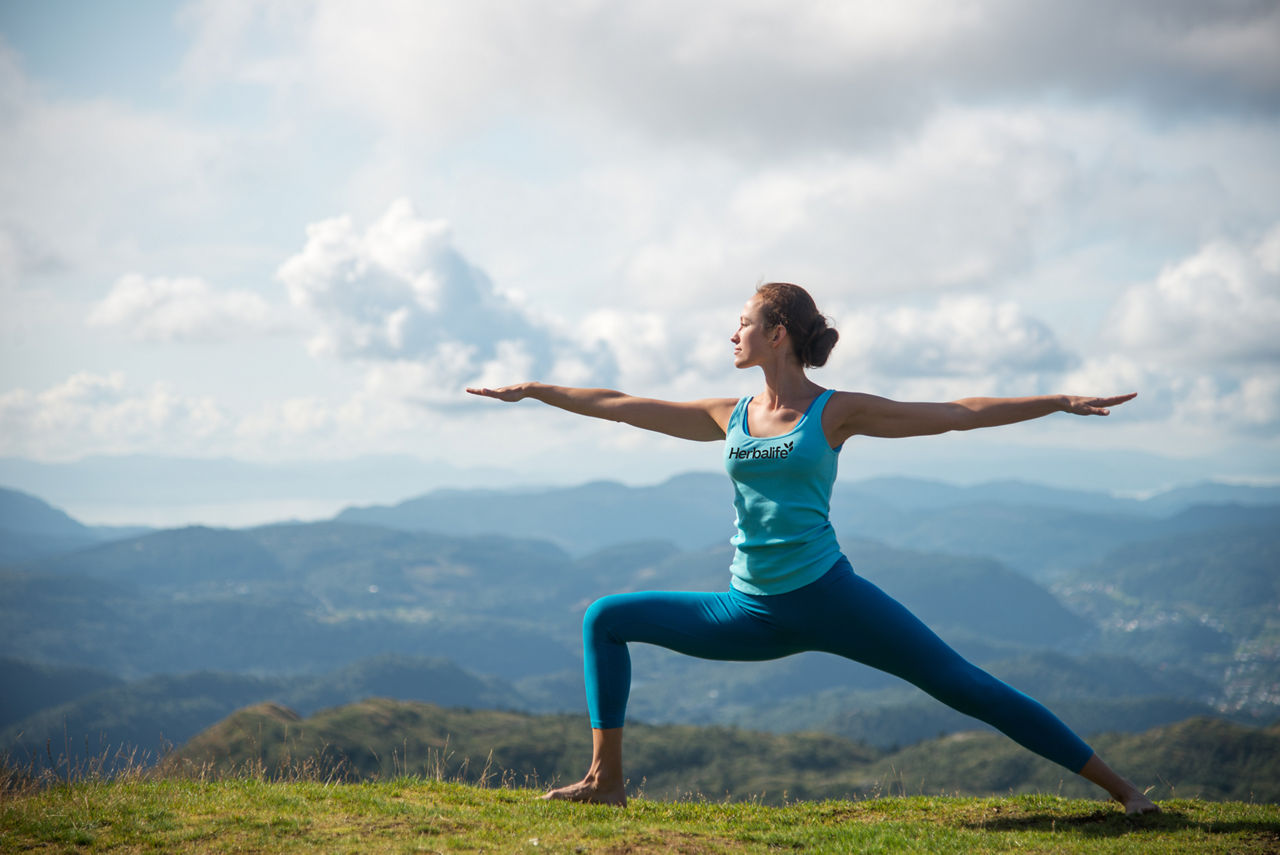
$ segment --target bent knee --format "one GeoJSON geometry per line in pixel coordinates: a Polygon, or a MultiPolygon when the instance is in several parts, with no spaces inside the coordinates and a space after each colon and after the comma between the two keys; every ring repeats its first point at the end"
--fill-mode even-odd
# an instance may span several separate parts
{"type": "Polygon", "coordinates": [[[618,640],[613,631],[626,606],[626,596],[622,594],[613,594],[598,599],[591,603],[584,614],[583,621],[583,631],[585,636],[592,637],[607,637],[613,640],[618,640]]]}

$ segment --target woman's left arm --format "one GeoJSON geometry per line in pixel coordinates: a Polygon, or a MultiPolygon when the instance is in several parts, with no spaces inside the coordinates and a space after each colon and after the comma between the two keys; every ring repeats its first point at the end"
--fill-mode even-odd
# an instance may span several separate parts
{"type": "Polygon", "coordinates": [[[1038,418],[1057,412],[1065,412],[1080,415],[1108,415],[1111,408],[1135,398],[1136,393],[1107,397],[1056,395],[1015,398],[967,398],[949,402],[930,403],[900,402],[863,393],[837,392],[827,406],[832,416],[833,435],[829,438],[835,447],[853,435],[894,438],[940,434],[951,431],[1000,426],[1038,418]]]}

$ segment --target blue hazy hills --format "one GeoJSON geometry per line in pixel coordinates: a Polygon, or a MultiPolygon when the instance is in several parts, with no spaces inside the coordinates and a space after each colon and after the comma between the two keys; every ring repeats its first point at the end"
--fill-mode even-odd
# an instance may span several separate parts
{"type": "MultiPolygon", "coordinates": [[[[270,700],[307,712],[377,694],[450,705],[555,712],[582,709],[578,622],[596,595],[639,588],[721,589],[726,583],[732,508],[724,476],[691,474],[646,488],[602,482],[545,490],[441,490],[392,506],[351,507],[329,520],[227,529],[197,527],[157,530],[90,527],[28,494],[0,489],[1,746],[15,752],[55,743],[179,743],[242,706],[270,700]]],[[[1273,645],[1280,629],[1280,491],[1206,483],[1139,500],[1011,482],[962,487],[905,478],[842,484],[833,503],[833,520],[857,569],[914,610],[965,654],[1047,702],[1082,732],[1140,730],[1204,714],[1263,724],[1280,716],[1280,674],[1273,645]]],[[[910,688],[855,664],[816,653],[768,663],[707,663],[637,645],[632,711],[637,720],[820,730],[880,746],[904,745],[974,725],[910,688]]]]}

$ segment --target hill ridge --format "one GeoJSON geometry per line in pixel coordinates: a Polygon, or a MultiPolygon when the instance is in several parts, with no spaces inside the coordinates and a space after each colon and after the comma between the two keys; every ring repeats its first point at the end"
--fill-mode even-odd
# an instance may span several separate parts
{"type": "MultiPolygon", "coordinates": [[[[371,697],[358,703],[321,711],[302,719],[272,704],[243,709],[198,735],[164,759],[158,770],[163,776],[197,768],[204,774],[232,774],[249,767],[287,778],[302,763],[317,764],[325,774],[349,780],[381,779],[425,769],[470,781],[491,774],[544,784],[576,778],[588,765],[590,739],[582,716],[453,709],[425,703],[371,697]]],[[[777,799],[784,792],[797,799],[866,797],[894,775],[929,782],[924,792],[979,795],[995,792],[1052,792],[1089,797],[1097,789],[997,734],[982,731],[932,740],[892,753],[837,737],[815,733],[775,734],[726,726],[652,725],[628,724],[624,752],[632,782],[657,799],[696,791],[732,800],[777,799]]],[[[1096,750],[1137,783],[1166,799],[1180,792],[1210,799],[1280,800],[1280,732],[1199,716],[1137,734],[1107,734],[1094,739],[1096,750]]]]}

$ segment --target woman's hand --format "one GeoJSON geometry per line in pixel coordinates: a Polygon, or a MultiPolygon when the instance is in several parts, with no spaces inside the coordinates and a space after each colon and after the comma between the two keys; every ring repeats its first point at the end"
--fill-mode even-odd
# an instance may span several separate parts
{"type": "Polygon", "coordinates": [[[1124,403],[1136,397],[1137,393],[1130,393],[1122,395],[1104,398],[1076,396],[1067,396],[1064,411],[1070,413],[1078,415],[1097,415],[1104,416],[1109,415],[1111,407],[1124,403]]]}
{"type": "Polygon", "coordinates": [[[525,383],[492,389],[488,388],[466,388],[466,392],[479,396],[492,398],[510,403],[522,400],[530,395],[530,384],[525,383]]]}

